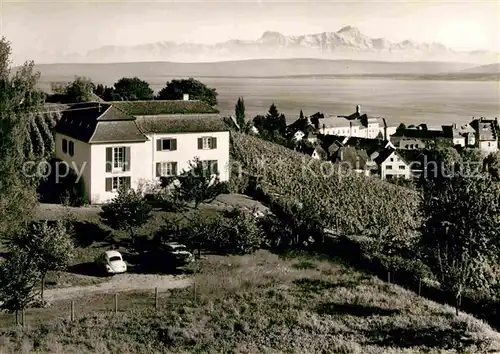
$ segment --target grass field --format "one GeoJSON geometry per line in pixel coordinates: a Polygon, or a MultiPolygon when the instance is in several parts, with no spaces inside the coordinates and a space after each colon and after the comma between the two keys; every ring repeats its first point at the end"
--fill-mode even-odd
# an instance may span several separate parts
{"type": "Polygon", "coordinates": [[[110,296],[87,297],[78,303],[76,323],[68,322],[68,302],[57,303],[50,309],[38,310],[38,322],[34,323],[22,333],[19,329],[4,330],[1,334],[0,346],[3,353],[36,351],[58,353],[320,353],[392,354],[399,353],[485,353],[500,349],[500,336],[485,324],[464,313],[455,318],[452,308],[431,302],[397,286],[388,284],[338,263],[310,256],[279,257],[266,251],[260,251],[251,256],[210,256],[199,264],[195,279],[196,289],[176,290],[161,296],[159,309],[154,310],[152,292],[120,294],[121,310],[115,315],[112,310],[113,302],[110,296]]]}

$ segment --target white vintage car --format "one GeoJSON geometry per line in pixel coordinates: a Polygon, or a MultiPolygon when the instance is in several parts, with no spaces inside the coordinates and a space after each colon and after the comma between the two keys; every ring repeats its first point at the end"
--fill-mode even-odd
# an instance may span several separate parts
{"type": "Polygon", "coordinates": [[[96,262],[106,274],[114,275],[113,274],[125,273],[127,270],[127,266],[123,259],[123,258],[120,252],[114,250],[110,250],[104,252],[96,258],[96,262]]]}

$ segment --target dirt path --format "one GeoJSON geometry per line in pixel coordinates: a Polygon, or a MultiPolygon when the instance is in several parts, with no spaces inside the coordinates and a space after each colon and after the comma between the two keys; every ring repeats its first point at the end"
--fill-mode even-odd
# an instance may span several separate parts
{"type": "Polygon", "coordinates": [[[44,296],[47,301],[51,302],[59,300],[64,300],[82,297],[90,294],[107,293],[112,293],[128,291],[141,290],[147,291],[152,290],[157,287],[159,292],[171,289],[187,287],[191,285],[191,280],[185,276],[158,275],[144,274],[135,274],[127,273],[113,276],[109,281],[94,285],[69,287],[65,288],[49,289],[44,292],[44,296]]]}

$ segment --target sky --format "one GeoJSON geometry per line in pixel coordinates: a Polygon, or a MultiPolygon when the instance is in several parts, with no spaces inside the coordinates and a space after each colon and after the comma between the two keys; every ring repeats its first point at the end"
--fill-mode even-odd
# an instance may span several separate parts
{"type": "Polygon", "coordinates": [[[0,0],[1,34],[11,41],[15,58],[26,57],[42,52],[63,53],[81,53],[106,45],[132,45],[162,41],[193,42],[210,44],[231,39],[257,39],[267,30],[280,32],[286,35],[296,35],[335,31],[346,25],[354,26],[370,37],[399,41],[409,39],[419,42],[440,42],[456,50],[500,50],[500,1],[469,0],[465,1],[433,1],[429,0],[407,1],[376,1],[372,0],[354,1],[272,1],[268,0],[252,1],[220,1],[210,0],[188,1],[75,1],[71,0],[61,1],[28,0],[20,1],[0,0]]]}

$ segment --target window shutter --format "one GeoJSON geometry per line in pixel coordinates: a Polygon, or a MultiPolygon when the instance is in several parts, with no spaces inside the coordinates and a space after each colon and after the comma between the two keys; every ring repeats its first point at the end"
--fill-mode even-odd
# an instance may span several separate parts
{"type": "Polygon", "coordinates": [[[157,151],[162,151],[162,139],[158,139],[157,142],[157,151]]]}
{"type": "Polygon", "coordinates": [[[156,177],[161,177],[161,164],[162,163],[158,162],[156,164],[156,177]]]}
{"type": "Polygon", "coordinates": [[[108,147],[107,149],[106,147],[106,172],[111,172],[112,170],[112,155],[113,151],[112,148],[108,147]]]}
{"type": "Polygon", "coordinates": [[[213,173],[215,174],[218,174],[219,173],[218,166],[218,161],[216,160],[214,161],[213,162],[214,169],[213,173]]]}
{"type": "Polygon", "coordinates": [[[203,140],[202,138],[198,138],[198,148],[200,151],[203,147],[203,140]]]}
{"type": "Polygon", "coordinates": [[[170,142],[170,150],[172,151],[177,150],[177,139],[171,139],[170,142]]]}
{"type": "Polygon", "coordinates": [[[210,138],[212,139],[211,149],[212,147],[212,149],[216,149],[217,147],[217,138],[215,137],[210,138]]]}
{"type": "Polygon", "coordinates": [[[172,174],[175,176],[177,176],[177,162],[172,162],[172,174]]]}
{"type": "Polygon", "coordinates": [[[105,191],[108,192],[112,191],[112,178],[105,178],[105,191]]]}
{"type": "Polygon", "coordinates": [[[130,171],[131,169],[130,164],[131,158],[130,153],[131,155],[131,149],[130,147],[126,147],[125,150],[125,163],[123,167],[123,171],[130,171]]]}

